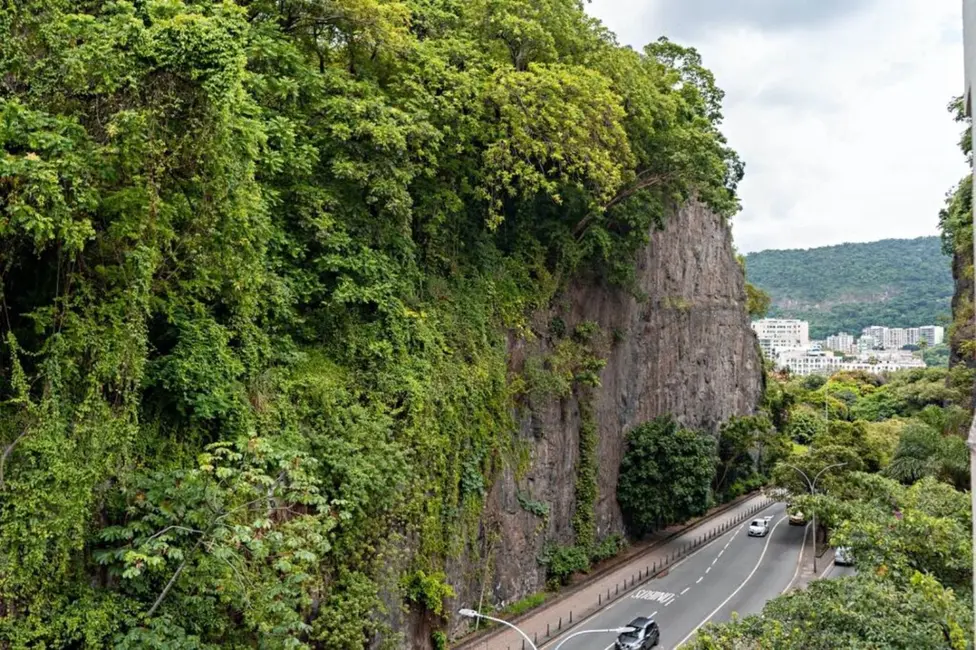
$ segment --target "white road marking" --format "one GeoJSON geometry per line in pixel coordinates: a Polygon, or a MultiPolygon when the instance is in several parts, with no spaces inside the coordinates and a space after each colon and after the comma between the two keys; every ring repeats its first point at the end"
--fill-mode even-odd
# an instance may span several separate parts
{"type": "Polygon", "coordinates": [[[652,601],[660,602],[662,603],[674,597],[674,593],[659,591],[641,589],[634,592],[630,595],[631,598],[652,601]]]}
{"type": "Polygon", "coordinates": [[[703,579],[703,576],[697,579],[696,584],[700,583],[703,579]]]}
{"type": "Polygon", "coordinates": [[[651,619],[652,618],[658,614],[658,611],[654,611],[651,615],[651,619]]]}
{"type": "Polygon", "coordinates": [[[711,568],[711,566],[710,566],[706,568],[705,572],[706,574],[710,572],[711,568]]]}
{"type": "Polygon", "coordinates": [[[712,562],[712,566],[714,566],[717,561],[718,558],[716,557],[712,562]]]}
{"type": "Polygon", "coordinates": [[[792,578],[788,585],[780,594],[784,594],[790,589],[795,582],[799,574],[799,572],[803,562],[803,555],[805,548],[806,539],[811,525],[808,523],[804,530],[804,535],[802,541],[796,569],[792,578]]]}
{"type": "Polygon", "coordinates": [[[724,553],[725,549],[724,549],[720,551],[718,555],[719,559],[724,553]]]}
{"type": "Polygon", "coordinates": [[[690,587],[686,587],[685,589],[681,591],[679,595],[683,595],[682,596],[690,590],[690,587]]]}
{"type": "MultiPolygon", "coordinates": [[[[737,595],[759,569],[772,539],[772,534],[767,536],[767,540],[759,559],[750,573],[740,585],[714,610],[704,619],[674,647],[679,648],[693,636],[704,625],[727,604],[733,598],[737,595]]],[[[773,527],[771,533],[788,517],[784,515],[773,527]]]]}

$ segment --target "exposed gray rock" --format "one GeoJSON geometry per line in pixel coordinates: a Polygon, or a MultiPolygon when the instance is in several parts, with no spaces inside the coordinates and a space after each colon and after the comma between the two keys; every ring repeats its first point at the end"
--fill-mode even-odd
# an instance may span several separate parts
{"type": "MultiPolygon", "coordinates": [[[[716,216],[697,204],[680,210],[664,231],[655,232],[637,260],[638,285],[647,298],[639,301],[626,291],[590,282],[577,282],[558,302],[564,309],[537,316],[539,332],[554,314],[563,317],[569,330],[582,321],[596,321],[604,332],[617,332],[607,343],[608,358],[593,403],[598,429],[598,493],[596,509],[598,539],[624,528],[614,493],[627,430],[659,415],[671,413],[683,424],[712,431],[731,415],[753,413],[762,393],[762,364],[747,312],[743,273],[735,259],[729,228],[716,216]]],[[[484,515],[478,558],[463,558],[448,567],[450,580],[458,592],[457,602],[486,608],[515,601],[544,587],[546,573],[537,560],[547,542],[572,544],[580,418],[579,406],[574,397],[535,405],[520,414],[520,437],[529,443],[532,461],[519,481],[510,467],[492,485],[484,515]],[[519,491],[550,506],[547,522],[519,506],[519,491]]],[[[549,342],[543,338],[535,341],[512,340],[509,348],[513,366],[518,369],[528,356],[548,353],[549,342]]],[[[452,633],[461,632],[467,621],[453,620],[452,633]]]]}

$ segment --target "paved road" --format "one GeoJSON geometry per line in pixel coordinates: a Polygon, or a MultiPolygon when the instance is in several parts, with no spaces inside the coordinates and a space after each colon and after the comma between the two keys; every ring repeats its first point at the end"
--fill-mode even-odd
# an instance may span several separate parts
{"type": "Polygon", "coordinates": [[[823,578],[837,578],[856,575],[855,567],[851,566],[844,566],[833,564],[829,570],[824,572],[823,578]]]}
{"type": "MultiPolygon", "coordinates": [[[[747,536],[746,522],[705,546],[669,571],[667,575],[646,583],[592,617],[574,630],[623,627],[635,617],[649,615],[658,621],[661,631],[660,650],[669,650],[687,641],[704,622],[728,621],[733,611],[743,615],[760,612],[766,601],[778,595],[787,588],[796,574],[804,535],[804,527],[788,526],[784,504],[774,504],[756,516],[771,516],[772,532],[766,538],[751,538],[747,536]]],[[[613,645],[614,634],[594,634],[576,637],[566,642],[560,650],[602,650],[613,645]]],[[[550,650],[558,643],[558,639],[544,647],[550,650]]]]}

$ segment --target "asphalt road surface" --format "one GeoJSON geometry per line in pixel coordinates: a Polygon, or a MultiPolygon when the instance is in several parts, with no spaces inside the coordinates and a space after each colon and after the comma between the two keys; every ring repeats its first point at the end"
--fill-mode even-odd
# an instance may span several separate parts
{"type": "Polygon", "coordinates": [[[824,573],[824,578],[837,578],[856,575],[856,571],[854,566],[845,566],[833,564],[831,568],[824,573]]]}
{"type": "MultiPolygon", "coordinates": [[[[658,622],[661,632],[660,650],[670,650],[690,640],[702,624],[729,620],[733,612],[744,615],[760,612],[766,601],[777,596],[787,588],[797,573],[805,526],[789,526],[784,504],[777,503],[758,513],[755,518],[770,517],[771,532],[765,537],[749,537],[746,530],[751,519],[708,544],[669,570],[667,574],[643,584],[570,631],[623,627],[637,616],[650,616],[658,622]]],[[[612,648],[615,634],[605,633],[582,635],[566,641],[560,650],[602,650],[612,648]]],[[[560,638],[545,645],[546,650],[553,650],[560,638]]]]}

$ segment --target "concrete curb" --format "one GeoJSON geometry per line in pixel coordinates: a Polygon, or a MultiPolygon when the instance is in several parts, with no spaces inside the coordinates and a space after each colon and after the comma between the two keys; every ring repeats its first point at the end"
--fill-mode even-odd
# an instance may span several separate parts
{"type": "MultiPolygon", "coordinates": [[[[588,576],[586,580],[574,585],[540,607],[530,610],[508,621],[516,625],[553,607],[589,588],[595,583],[628,564],[640,562],[641,558],[654,553],[677,538],[706,525],[710,521],[753,499],[758,499],[756,504],[738,517],[699,536],[693,541],[666,555],[663,561],[646,561],[645,567],[604,594],[598,594],[598,600],[574,616],[575,611],[571,611],[568,620],[556,616],[551,624],[547,624],[547,635],[535,635],[534,642],[538,646],[547,642],[585,619],[620,597],[621,593],[626,594],[632,588],[658,576],[692,552],[776,502],[760,494],[752,493],[738,498],[718,508],[672,533],[638,553],[602,567],[599,571],[588,576]]],[[[451,646],[456,650],[473,650],[486,644],[494,637],[507,632],[508,628],[497,624],[482,631],[460,639],[451,646]]]]}

